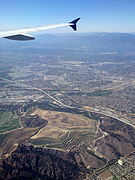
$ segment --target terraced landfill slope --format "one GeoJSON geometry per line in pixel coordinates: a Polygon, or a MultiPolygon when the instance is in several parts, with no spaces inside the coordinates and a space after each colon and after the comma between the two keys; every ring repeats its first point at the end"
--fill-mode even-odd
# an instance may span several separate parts
{"type": "MultiPolygon", "coordinates": [[[[20,118],[20,120],[22,127],[19,129],[8,132],[4,134],[1,134],[0,139],[1,144],[0,146],[1,158],[4,160],[1,160],[2,165],[1,166],[2,172],[9,171],[6,167],[11,166],[10,167],[10,173],[14,173],[13,169],[13,164],[10,164],[11,158],[17,166],[18,162],[23,161],[18,159],[24,151],[23,149],[31,147],[33,152],[40,151],[42,155],[42,152],[45,148],[50,155],[62,154],[62,158],[65,157],[65,152],[67,155],[71,152],[75,153],[74,155],[75,161],[77,164],[78,170],[77,174],[83,174],[83,176],[87,176],[89,178],[94,178],[96,174],[101,174],[112,165],[117,162],[119,158],[127,156],[135,150],[135,131],[133,127],[127,124],[112,117],[107,116],[99,113],[91,112],[89,108],[89,110],[64,108],[57,106],[53,104],[36,103],[35,104],[31,104],[21,107],[17,108],[16,112],[20,118]],[[6,166],[3,163],[10,163],[6,166]],[[15,159],[12,157],[16,157],[15,159]]],[[[22,173],[22,168],[18,169],[17,173],[22,173]]],[[[38,157],[31,152],[35,158],[38,157]]],[[[82,176],[77,175],[77,179],[82,176]]],[[[33,172],[37,173],[36,168],[33,172]]],[[[2,175],[5,179],[8,177],[2,175]]],[[[23,154],[25,160],[25,154],[23,154]]],[[[30,166],[31,162],[28,166],[30,166]]],[[[110,173],[112,172],[108,170],[110,173]]]]}
{"type": "Polygon", "coordinates": [[[92,33],[78,34],[73,35],[69,33],[60,35],[45,35],[35,41],[27,44],[15,42],[6,43],[4,39],[0,40],[1,45],[0,48],[0,179],[5,180],[21,179],[48,180],[112,180],[123,179],[134,180],[135,165],[135,97],[135,35],[124,33],[92,33]]]}

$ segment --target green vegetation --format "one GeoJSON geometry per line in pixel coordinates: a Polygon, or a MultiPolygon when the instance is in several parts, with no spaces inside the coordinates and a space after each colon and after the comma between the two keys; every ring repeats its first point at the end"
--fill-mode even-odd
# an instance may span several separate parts
{"type": "Polygon", "coordinates": [[[29,139],[29,142],[34,145],[37,146],[44,147],[45,146],[49,148],[57,148],[64,149],[63,145],[59,143],[60,142],[56,139],[47,137],[42,137],[44,138],[33,139],[29,139]]]}
{"type": "Polygon", "coordinates": [[[18,116],[12,112],[10,111],[0,111],[0,133],[1,133],[15,129],[19,128],[20,127],[19,120],[18,116]]]}
{"type": "Polygon", "coordinates": [[[113,93],[111,92],[113,91],[107,90],[97,90],[99,91],[95,91],[90,93],[80,92],[76,92],[66,93],[66,95],[70,96],[74,95],[81,96],[81,95],[88,96],[107,96],[113,93]]]}
{"type": "Polygon", "coordinates": [[[58,142],[57,141],[56,139],[45,137],[41,138],[35,139],[29,139],[29,142],[33,144],[33,145],[37,145],[37,146],[49,144],[54,143],[58,142]]]}
{"type": "Polygon", "coordinates": [[[115,176],[114,175],[113,180],[120,180],[115,176]]]}
{"type": "Polygon", "coordinates": [[[51,148],[64,149],[64,146],[61,144],[56,144],[58,143],[54,144],[51,144],[46,146],[47,148],[51,148]]]}

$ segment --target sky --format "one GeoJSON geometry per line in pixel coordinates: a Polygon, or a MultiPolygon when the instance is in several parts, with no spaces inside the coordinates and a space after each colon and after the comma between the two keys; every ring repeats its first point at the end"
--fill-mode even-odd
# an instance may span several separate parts
{"type": "MultiPolygon", "coordinates": [[[[64,23],[71,21],[76,18],[81,17],[81,21],[78,24],[78,32],[135,32],[135,0],[0,0],[0,30],[15,29],[29,27],[33,26],[44,25],[64,23]]],[[[65,27],[61,29],[63,30],[58,29],[54,31],[61,32],[72,32],[71,28],[65,27]]]]}

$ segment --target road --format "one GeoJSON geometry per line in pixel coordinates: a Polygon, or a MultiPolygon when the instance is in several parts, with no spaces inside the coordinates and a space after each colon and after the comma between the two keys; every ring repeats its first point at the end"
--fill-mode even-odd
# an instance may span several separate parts
{"type": "Polygon", "coordinates": [[[43,90],[39,88],[28,85],[21,83],[15,81],[0,77],[1,80],[2,78],[2,80],[16,84],[19,86],[23,87],[28,88],[39,91],[44,94],[46,95],[56,102],[62,106],[67,106],[52,96],[44,90],[43,90]]]}
{"type": "Polygon", "coordinates": [[[93,112],[97,113],[111,117],[116,119],[124,123],[133,127],[134,129],[135,127],[135,125],[134,125],[129,122],[127,122],[128,120],[123,118],[122,116],[122,118],[116,117],[118,116],[114,114],[114,115],[111,114],[104,111],[103,113],[102,109],[100,112],[100,108],[99,110],[94,110],[90,111],[93,112]]]}
{"type": "MultiPolygon", "coordinates": [[[[1,78],[2,80],[16,84],[19,86],[21,86],[35,90],[39,91],[43,94],[47,96],[52,99],[52,100],[60,105],[60,106],[73,109],[77,107],[75,107],[66,105],[59,100],[54,97],[44,90],[43,90],[39,88],[28,85],[18,82],[14,81],[15,80],[11,80],[1,77],[0,76],[0,80],[1,78]]],[[[118,117],[115,115],[113,115],[104,111],[104,113],[102,110],[98,109],[99,110],[92,110],[90,111],[86,110],[84,111],[90,112],[94,112],[104,115],[114,118],[124,123],[133,127],[134,129],[135,127],[135,125],[134,125],[129,122],[128,123],[126,118],[125,121],[123,117],[122,119],[118,117]]],[[[78,110],[82,110],[81,108],[77,108],[78,110]]]]}

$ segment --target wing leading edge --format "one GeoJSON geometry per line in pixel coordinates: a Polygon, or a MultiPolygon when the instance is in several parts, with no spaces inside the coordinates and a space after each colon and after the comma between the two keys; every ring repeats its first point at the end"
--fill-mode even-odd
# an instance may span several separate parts
{"type": "Polygon", "coordinates": [[[34,32],[43,31],[44,31],[44,30],[56,28],[68,26],[72,27],[75,32],[77,29],[77,22],[81,19],[79,18],[78,18],[73,21],[65,24],[61,24],[53,25],[43,26],[28,28],[16,30],[4,31],[0,32],[0,37],[1,37],[13,40],[21,40],[19,41],[33,40],[36,38],[26,33],[34,32]]]}

